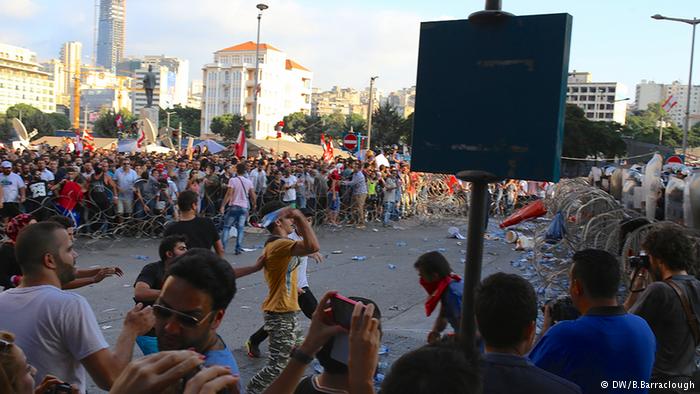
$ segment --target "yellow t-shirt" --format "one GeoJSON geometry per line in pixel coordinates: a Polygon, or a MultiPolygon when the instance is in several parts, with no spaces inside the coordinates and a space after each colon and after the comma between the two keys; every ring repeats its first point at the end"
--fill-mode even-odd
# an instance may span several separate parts
{"type": "Polygon", "coordinates": [[[262,305],[262,310],[266,312],[295,312],[300,310],[298,303],[297,284],[297,268],[299,264],[299,258],[291,255],[291,251],[296,241],[285,238],[281,238],[268,243],[265,247],[264,252],[267,257],[264,270],[264,276],[268,286],[269,291],[267,296],[262,305]]]}

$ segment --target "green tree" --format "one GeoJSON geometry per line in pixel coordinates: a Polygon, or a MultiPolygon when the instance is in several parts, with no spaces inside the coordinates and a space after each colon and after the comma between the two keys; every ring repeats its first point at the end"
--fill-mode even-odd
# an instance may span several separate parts
{"type": "Polygon", "coordinates": [[[167,123],[167,112],[171,112],[170,119],[170,128],[177,128],[181,121],[184,132],[194,135],[200,135],[201,121],[201,110],[193,107],[183,107],[179,105],[175,105],[173,108],[165,110],[166,109],[159,108],[159,121],[160,127],[165,127],[167,123]]]}
{"type": "Polygon", "coordinates": [[[54,131],[57,130],[71,130],[71,125],[70,121],[66,115],[62,113],[51,113],[47,115],[48,117],[48,121],[54,131]]]}
{"type": "Polygon", "coordinates": [[[38,131],[39,136],[51,135],[53,133],[54,129],[50,123],[47,115],[37,108],[27,104],[17,104],[8,108],[6,112],[6,119],[21,118],[22,122],[29,134],[35,129],[38,131]]]}
{"type": "MultiPolygon", "coordinates": [[[[672,147],[680,147],[682,144],[683,133],[682,129],[675,124],[666,111],[662,109],[660,103],[650,103],[646,110],[640,110],[627,117],[627,123],[622,133],[632,138],[635,140],[655,144],[659,144],[660,127],[663,121],[662,139],[661,144],[672,147]]],[[[700,146],[700,130],[696,128],[692,128],[688,135],[688,146],[700,146]]]]}
{"type": "Polygon", "coordinates": [[[236,114],[225,114],[223,115],[214,117],[211,122],[210,128],[213,133],[221,135],[226,141],[232,141],[237,138],[242,127],[245,131],[246,138],[251,138],[251,132],[245,119],[243,116],[236,114]]]}
{"type": "Polygon", "coordinates": [[[308,121],[309,117],[301,112],[296,112],[287,115],[283,117],[284,126],[282,132],[292,135],[299,133],[303,133],[308,125],[308,121]]]}
{"type": "Polygon", "coordinates": [[[414,115],[412,112],[409,116],[404,119],[401,126],[400,137],[400,142],[406,144],[411,144],[412,142],[414,115]]]}
{"type": "Polygon", "coordinates": [[[137,119],[126,109],[124,108],[117,113],[111,110],[103,110],[93,125],[93,129],[96,134],[107,137],[118,137],[120,131],[117,126],[116,121],[117,115],[121,115],[124,129],[128,131],[130,124],[137,119]]]}
{"type": "Polygon", "coordinates": [[[406,132],[403,118],[399,114],[396,109],[390,103],[385,103],[375,110],[372,117],[372,146],[377,147],[381,147],[402,142],[400,137],[405,136],[406,132]]]}
{"type": "Polygon", "coordinates": [[[614,122],[593,122],[585,118],[583,110],[575,105],[567,104],[566,111],[563,149],[562,156],[584,158],[590,156],[600,156],[613,157],[616,155],[623,155],[626,151],[626,146],[621,137],[622,126],[614,122]]]}
{"type": "Polygon", "coordinates": [[[366,135],[367,129],[367,121],[360,114],[356,113],[351,114],[346,116],[346,121],[345,126],[346,130],[350,130],[352,128],[354,132],[359,133],[366,135]]]}

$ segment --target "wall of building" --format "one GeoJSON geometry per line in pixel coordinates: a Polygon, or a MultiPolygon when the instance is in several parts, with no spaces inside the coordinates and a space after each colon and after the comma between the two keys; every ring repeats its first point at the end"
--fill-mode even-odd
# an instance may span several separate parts
{"type": "Polygon", "coordinates": [[[0,43],[0,113],[4,113],[11,106],[21,103],[32,105],[44,112],[55,112],[56,108],[54,84],[48,73],[42,70],[36,59],[36,54],[28,49],[0,43]]]}

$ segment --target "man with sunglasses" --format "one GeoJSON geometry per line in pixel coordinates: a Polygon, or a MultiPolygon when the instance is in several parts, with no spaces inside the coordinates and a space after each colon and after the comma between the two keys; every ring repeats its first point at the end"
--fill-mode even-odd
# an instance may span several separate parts
{"type": "MultiPolygon", "coordinates": [[[[148,264],[144,266],[137,278],[134,285],[134,301],[143,303],[145,305],[152,305],[160,295],[166,272],[170,265],[176,257],[183,255],[187,252],[186,237],[182,235],[172,235],[164,238],[159,245],[159,251],[160,261],[148,264]]],[[[137,337],[136,342],[144,355],[146,355],[158,352],[157,340],[155,330],[154,328],[143,336],[137,337]]]]}
{"type": "Polygon", "coordinates": [[[208,250],[195,248],[178,257],[170,266],[162,289],[153,307],[156,320],[155,328],[159,351],[192,349],[205,356],[205,366],[228,366],[234,376],[239,374],[238,366],[231,352],[217,332],[223,320],[226,309],[236,293],[235,273],[227,262],[208,250]]]}

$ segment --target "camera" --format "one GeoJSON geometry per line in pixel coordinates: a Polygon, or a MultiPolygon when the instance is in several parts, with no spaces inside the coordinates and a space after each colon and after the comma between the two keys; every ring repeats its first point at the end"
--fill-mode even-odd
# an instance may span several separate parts
{"type": "Polygon", "coordinates": [[[641,255],[639,256],[632,256],[628,258],[628,261],[631,268],[635,269],[639,269],[643,268],[646,269],[650,269],[650,263],[649,256],[647,255],[641,255]]]}
{"type": "MultiPolygon", "coordinates": [[[[580,313],[575,307],[570,296],[563,295],[558,297],[547,302],[546,305],[550,305],[550,315],[553,323],[568,320],[574,320],[580,317],[580,313]]],[[[544,306],[542,309],[544,313],[544,306]]]]}
{"type": "Polygon", "coordinates": [[[61,383],[55,385],[44,392],[46,394],[70,394],[72,393],[72,389],[70,384],[65,383],[61,383]]]}

